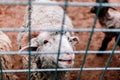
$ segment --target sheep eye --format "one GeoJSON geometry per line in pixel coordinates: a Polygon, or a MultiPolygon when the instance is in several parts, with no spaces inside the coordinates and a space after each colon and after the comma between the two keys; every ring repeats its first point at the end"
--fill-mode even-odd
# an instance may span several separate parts
{"type": "Polygon", "coordinates": [[[48,40],[44,40],[44,42],[42,43],[47,44],[48,42],[48,40]]]}
{"type": "Polygon", "coordinates": [[[65,30],[64,34],[68,33],[66,32],[65,30]]]}
{"type": "Polygon", "coordinates": [[[55,34],[58,34],[58,32],[55,32],[55,34]]]}

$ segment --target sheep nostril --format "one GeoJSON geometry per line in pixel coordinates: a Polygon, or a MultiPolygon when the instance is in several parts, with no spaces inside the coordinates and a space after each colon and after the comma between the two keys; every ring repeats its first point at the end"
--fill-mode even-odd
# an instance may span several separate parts
{"type": "Polygon", "coordinates": [[[67,53],[67,56],[72,57],[72,54],[71,53],[67,53]]]}

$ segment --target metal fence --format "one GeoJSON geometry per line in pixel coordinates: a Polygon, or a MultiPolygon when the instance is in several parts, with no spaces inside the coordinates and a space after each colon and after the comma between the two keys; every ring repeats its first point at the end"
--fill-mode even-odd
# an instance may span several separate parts
{"type": "MultiPolygon", "coordinates": [[[[42,31],[51,31],[49,32],[55,31],[59,31],[63,32],[61,31],[77,32],[90,32],[89,38],[88,39],[87,46],[85,50],[75,51],[73,52],[76,54],[84,54],[83,61],[80,68],[72,68],[58,69],[60,68],[54,69],[30,69],[30,66],[29,69],[15,70],[1,70],[1,72],[28,72],[28,73],[36,71],[42,72],[43,71],[66,71],[64,70],[71,71],[78,71],[80,72],[78,76],[78,80],[80,80],[81,74],[82,76],[82,71],[85,70],[94,70],[92,71],[98,70],[102,70],[102,74],[100,78],[100,80],[103,80],[103,78],[107,70],[120,70],[120,67],[108,67],[112,58],[114,54],[120,54],[120,50],[115,50],[118,42],[120,38],[120,34],[116,42],[113,47],[113,49],[108,51],[109,50],[103,51],[97,51],[89,50],[89,48],[94,31],[95,32],[120,32],[120,29],[97,29],[95,28],[97,19],[98,18],[97,15],[94,19],[94,20],[93,24],[91,28],[87,28],[73,29],[66,30],[62,28],[61,29],[61,30],[49,29],[40,30],[42,31]],[[87,54],[95,54],[97,53],[101,53],[110,54],[110,55],[104,68],[100,67],[96,68],[97,67],[91,68],[84,68],[84,66],[86,59],[87,54]]],[[[24,1],[13,1],[15,0],[11,1],[7,1],[3,0],[4,1],[0,1],[0,5],[4,4],[5,5],[28,5],[29,9],[28,8],[29,17],[29,21],[28,25],[30,26],[31,20],[31,15],[30,13],[31,5],[46,5],[53,6],[57,5],[61,6],[65,6],[64,11],[64,16],[66,12],[68,6],[75,6],[79,7],[84,6],[96,6],[100,7],[103,6],[110,7],[108,6],[115,7],[120,7],[120,3],[108,3],[110,4],[105,3],[101,3],[97,4],[99,3],[82,2],[69,2],[69,0],[65,0],[64,2],[60,2],[56,3],[52,2],[33,2],[32,0],[24,1]]],[[[0,31],[9,32],[21,32],[25,31],[30,33],[31,32],[30,28],[29,27],[26,29],[10,28],[0,28],[0,31]]],[[[32,54],[38,54],[38,52],[31,52],[33,53],[29,52],[22,52],[21,55],[26,54],[30,56],[32,54]]],[[[4,54],[8,54],[13,55],[11,54],[15,54],[18,52],[0,52],[0,55],[4,54]]],[[[65,15],[63,18],[63,24],[61,25],[65,25],[64,24],[65,15]]],[[[41,31],[35,29],[31,30],[34,31],[41,31]]],[[[39,52],[39,53],[43,54],[45,52],[39,52]]],[[[99,14],[99,9],[98,12],[99,14]]]]}

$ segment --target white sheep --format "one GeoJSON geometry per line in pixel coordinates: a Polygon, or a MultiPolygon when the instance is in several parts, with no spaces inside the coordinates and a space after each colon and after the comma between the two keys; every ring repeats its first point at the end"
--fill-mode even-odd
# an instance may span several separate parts
{"type": "MultiPolygon", "coordinates": [[[[110,7],[103,7],[103,5],[100,9],[98,16],[99,23],[101,24],[102,28],[111,29],[119,29],[120,27],[120,12],[116,11],[109,11],[109,8],[111,8],[115,10],[114,8],[110,7]]],[[[102,42],[102,44],[99,50],[101,51],[106,50],[108,44],[112,39],[114,36],[117,41],[118,36],[118,32],[103,32],[105,33],[105,37],[102,42]]],[[[91,7],[91,12],[95,14],[97,13],[98,7],[93,7],[92,9],[91,7]]],[[[102,0],[103,3],[108,3],[108,0],[102,0]]],[[[99,1],[101,0],[96,0],[97,3],[101,2],[99,1]]],[[[120,40],[118,44],[120,47],[120,40]]],[[[97,55],[102,55],[98,53],[97,55]]]]}
{"type": "MultiPolygon", "coordinates": [[[[4,33],[0,31],[0,50],[1,54],[3,52],[9,52],[10,51],[12,47],[11,42],[8,36],[4,33]]],[[[12,69],[12,63],[11,56],[9,55],[5,54],[0,56],[1,60],[2,68],[3,70],[7,70],[12,69]]],[[[16,75],[12,73],[3,73],[3,79],[6,80],[17,80],[18,79],[16,75]]],[[[2,80],[2,76],[0,74],[0,79],[2,80]]]]}
{"type": "MultiPolygon", "coordinates": [[[[22,42],[20,44],[21,48],[20,52],[28,50],[28,47],[32,51],[36,51],[47,52],[48,54],[43,54],[35,55],[35,54],[31,56],[31,68],[34,69],[39,69],[52,68],[56,68],[57,60],[57,55],[59,48],[60,38],[61,38],[61,45],[60,52],[65,52],[62,55],[62,53],[59,55],[58,62],[58,68],[68,68],[72,67],[74,63],[75,55],[73,52],[74,45],[78,42],[78,38],[69,32],[64,32],[62,36],[62,37],[59,36],[62,34],[59,32],[50,32],[44,31],[40,32],[40,31],[38,32],[32,32],[31,35],[31,43],[30,47],[28,45],[28,39],[29,37],[27,32],[20,33],[18,37],[18,42],[22,42]],[[55,54],[48,53],[48,52],[56,52],[55,54]]],[[[58,6],[53,6],[39,5],[32,5],[31,18],[31,29],[37,28],[38,30],[43,29],[61,29],[62,23],[63,13],[64,13],[62,8],[58,6]]],[[[49,71],[47,72],[35,72],[31,73],[31,80],[51,80],[54,78],[55,72],[49,71]]],[[[64,27],[64,29],[72,29],[73,27],[72,23],[69,17],[66,14],[65,18],[66,16],[64,27]]],[[[67,71],[59,71],[56,80],[67,80],[66,75],[67,71]]],[[[24,55],[23,58],[23,62],[24,68],[27,68],[28,66],[28,56],[24,55]]],[[[26,14],[24,23],[23,28],[27,28],[28,20],[28,19],[26,16],[29,14],[26,14]]],[[[51,2],[53,1],[45,0],[35,0],[40,2],[42,1],[47,2],[51,2]]]]}

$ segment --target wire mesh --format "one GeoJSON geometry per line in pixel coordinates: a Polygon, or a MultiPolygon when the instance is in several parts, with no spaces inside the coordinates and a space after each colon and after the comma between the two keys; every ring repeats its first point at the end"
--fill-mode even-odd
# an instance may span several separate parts
{"type": "MultiPolygon", "coordinates": [[[[28,5],[28,14],[29,12],[28,17],[28,28],[24,29],[10,28],[0,28],[0,31],[11,32],[21,32],[25,31],[26,32],[30,32],[28,33],[29,37],[29,42],[30,42],[31,36],[32,35],[30,35],[32,31],[49,31],[51,32],[56,31],[60,31],[61,33],[59,45],[57,60],[56,68],[54,69],[31,69],[31,54],[40,54],[45,54],[44,52],[33,52],[31,53],[31,51],[29,48],[29,52],[22,52],[19,54],[23,55],[21,54],[25,55],[23,54],[29,55],[29,60],[28,64],[29,68],[24,70],[2,70],[2,66],[0,63],[1,76],[2,76],[4,75],[1,73],[8,72],[28,72],[28,80],[30,80],[30,73],[36,71],[42,72],[43,71],[55,71],[55,76],[53,80],[56,80],[58,70],[59,71],[79,71],[79,73],[77,79],[78,80],[82,79],[81,78],[82,72],[84,70],[101,70],[103,71],[101,76],[100,79],[100,80],[104,80],[104,76],[107,70],[120,70],[120,68],[114,67],[110,68],[108,67],[112,58],[114,54],[119,54],[120,52],[120,50],[115,50],[118,42],[119,42],[120,37],[120,33],[115,44],[114,45],[112,50],[108,51],[90,51],[89,49],[92,37],[94,32],[120,32],[120,30],[118,29],[95,29],[96,24],[99,12],[101,6],[105,6],[110,7],[108,6],[115,7],[120,7],[120,6],[117,2],[117,4],[109,3],[110,4],[104,3],[96,3],[80,2],[69,2],[69,0],[65,0],[64,2],[53,3],[49,2],[45,3],[47,2],[33,2],[30,0],[27,2],[0,2],[0,4],[11,5],[28,5]],[[61,46],[62,34],[64,31],[73,32],[90,32],[90,33],[87,44],[86,49],[85,51],[75,51],[72,53],[78,54],[84,54],[84,55],[81,66],[80,68],[71,68],[59,69],[58,66],[58,59],[60,54],[65,52],[61,52],[60,50],[61,46]],[[63,17],[62,21],[61,28],[60,30],[51,29],[47,29],[41,30],[35,29],[31,30],[31,5],[43,5],[56,6],[54,5],[64,6],[64,10],[63,17]],[[65,14],[68,6],[79,6],[77,7],[84,6],[97,6],[100,8],[97,11],[97,15],[95,16],[94,21],[92,27],[93,28],[87,29],[89,28],[85,29],[70,29],[68,30],[64,29],[63,24],[64,26],[65,18],[65,14]],[[109,54],[110,52],[110,55],[107,61],[107,63],[104,68],[84,68],[84,65],[86,60],[87,54],[90,54],[88,53],[93,54],[100,53],[104,53],[109,54]]],[[[0,52],[0,55],[5,54],[10,54],[12,55],[17,53],[15,52],[0,52]]],[[[52,54],[57,53],[55,52],[51,52],[52,54]]],[[[31,44],[31,43],[29,43],[29,47],[31,44]]],[[[2,80],[4,80],[3,77],[2,78],[2,80]]],[[[71,53],[73,52],[69,52],[71,53]]],[[[45,53],[47,54],[49,53],[45,53]]]]}
{"type": "Polygon", "coordinates": [[[31,39],[30,41],[31,37],[31,9],[32,7],[31,0],[29,0],[28,3],[28,24],[27,25],[29,33],[28,31],[29,40],[28,38],[29,44],[29,51],[28,64],[28,80],[32,80],[30,79],[31,69],[31,48],[30,47],[31,43],[31,39]]]}
{"type": "Polygon", "coordinates": [[[94,22],[92,28],[88,41],[87,46],[85,51],[86,51],[84,55],[83,60],[81,65],[81,69],[80,72],[78,76],[78,80],[80,80],[80,78],[82,74],[82,70],[84,66],[86,60],[87,52],[89,49],[89,48],[91,41],[94,31],[94,30],[98,16],[99,11],[100,11],[101,4],[100,2],[100,6],[99,6],[96,14],[97,14],[95,18],[94,17],[94,22]]]}
{"type": "Polygon", "coordinates": [[[64,28],[65,19],[66,17],[65,16],[67,8],[68,2],[68,0],[65,1],[64,10],[63,16],[62,20],[61,29],[60,33],[61,31],[60,35],[60,39],[59,44],[57,57],[57,61],[55,73],[55,76],[53,80],[56,80],[57,78],[57,74],[58,62],[61,51],[61,47],[62,39],[64,28]]]}
{"type": "Polygon", "coordinates": [[[2,64],[1,59],[1,55],[0,57],[0,71],[1,75],[0,76],[1,80],[4,80],[3,75],[2,64]]]}

